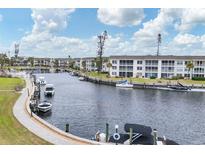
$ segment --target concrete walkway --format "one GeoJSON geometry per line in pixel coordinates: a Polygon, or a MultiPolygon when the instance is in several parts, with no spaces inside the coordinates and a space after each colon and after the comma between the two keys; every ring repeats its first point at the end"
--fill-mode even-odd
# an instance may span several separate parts
{"type": "Polygon", "coordinates": [[[71,134],[63,132],[63,131],[53,126],[46,122],[45,121],[34,114],[33,114],[32,118],[31,116],[28,110],[27,111],[28,107],[29,100],[30,98],[29,93],[30,92],[32,92],[33,88],[32,89],[32,84],[28,78],[26,78],[26,85],[27,85],[25,89],[23,89],[22,94],[17,101],[13,108],[13,113],[19,122],[32,132],[41,138],[53,144],[61,145],[70,144],[78,144],[76,145],[83,144],[99,144],[98,142],[92,141],[85,139],[80,138],[71,134]],[[28,91],[29,88],[29,92],[28,91]]]}

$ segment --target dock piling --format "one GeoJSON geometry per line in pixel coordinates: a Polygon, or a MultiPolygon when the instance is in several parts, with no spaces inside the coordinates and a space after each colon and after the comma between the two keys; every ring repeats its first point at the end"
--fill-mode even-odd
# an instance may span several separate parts
{"type": "Polygon", "coordinates": [[[108,142],[109,138],[109,125],[110,124],[106,123],[106,142],[108,142]]]}
{"type": "Polygon", "coordinates": [[[66,124],[66,132],[70,132],[70,128],[69,124],[66,124]]]}
{"type": "Polygon", "coordinates": [[[153,129],[153,135],[154,145],[157,145],[157,130],[155,129],[153,129]]]}
{"type": "Polygon", "coordinates": [[[133,131],[133,129],[131,127],[129,133],[130,133],[129,136],[130,134],[129,142],[130,146],[132,143],[133,131]]]}

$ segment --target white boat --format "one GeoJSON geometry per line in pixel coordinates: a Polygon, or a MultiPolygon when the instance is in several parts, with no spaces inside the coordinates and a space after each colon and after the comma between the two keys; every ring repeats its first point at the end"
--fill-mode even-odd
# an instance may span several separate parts
{"type": "Polygon", "coordinates": [[[49,102],[45,101],[43,102],[38,104],[38,110],[42,112],[47,112],[52,109],[52,104],[49,102]]]}
{"type": "Polygon", "coordinates": [[[116,87],[127,88],[133,88],[133,84],[130,83],[126,80],[122,80],[124,81],[120,81],[116,83],[116,87]]]}
{"type": "Polygon", "coordinates": [[[40,77],[37,79],[37,83],[39,83],[41,85],[46,85],[46,82],[44,77],[40,77]]]}
{"type": "Polygon", "coordinates": [[[84,77],[80,77],[78,78],[80,81],[84,81],[86,79],[84,77]]]}
{"type": "Polygon", "coordinates": [[[55,94],[54,85],[52,84],[46,84],[44,92],[45,97],[46,96],[53,96],[55,94]]]}

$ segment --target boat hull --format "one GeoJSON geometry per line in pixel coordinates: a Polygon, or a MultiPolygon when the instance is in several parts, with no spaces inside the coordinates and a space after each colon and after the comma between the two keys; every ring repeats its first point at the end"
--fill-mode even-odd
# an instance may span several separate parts
{"type": "Polygon", "coordinates": [[[47,112],[51,110],[52,108],[52,104],[48,103],[40,103],[38,106],[38,110],[42,112],[47,112]]]}
{"type": "Polygon", "coordinates": [[[133,88],[133,85],[131,84],[116,84],[116,87],[127,88],[133,88]]]}

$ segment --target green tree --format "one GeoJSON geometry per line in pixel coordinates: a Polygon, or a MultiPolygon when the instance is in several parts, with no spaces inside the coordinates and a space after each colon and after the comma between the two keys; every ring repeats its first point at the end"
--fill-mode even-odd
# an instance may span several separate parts
{"type": "Polygon", "coordinates": [[[29,56],[28,61],[31,65],[33,68],[34,64],[34,57],[30,57],[29,56]]]}
{"type": "Polygon", "coordinates": [[[104,57],[103,59],[103,63],[105,63],[109,62],[109,58],[108,57],[104,57]]]}
{"type": "Polygon", "coordinates": [[[95,65],[95,60],[92,60],[91,65],[93,67],[95,67],[96,63],[95,65]]]}
{"type": "Polygon", "coordinates": [[[54,62],[54,67],[58,67],[59,65],[58,59],[55,59],[54,62]]]}
{"type": "Polygon", "coordinates": [[[186,64],[186,68],[188,69],[188,74],[190,74],[190,78],[191,80],[192,78],[192,72],[194,67],[193,61],[190,61],[186,64]],[[190,73],[190,72],[191,72],[191,73],[190,73]]]}
{"type": "Polygon", "coordinates": [[[86,70],[86,61],[84,61],[86,60],[82,61],[82,66],[83,70],[86,70]]]}
{"type": "Polygon", "coordinates": [[[4,64],[9,64],[9,59],[6,54],[0,54],[0,61],[1,69],[4,69],[2,68],[6,65],[4,64]]]}
{"type": "Polygon", "coordinates": [[[74,68],[75,61],[71,61],[70,59],[69,64],[69,68],[75,69],[74,68]]]}
{"type": "MultiPolygon", "coordinates": [[[[94,58],[96,59],[94,60],[97,68],[101,67],[101,61],[99,57],[96,57],[98,58],[94,58]]],[[[100,71],[98,68],[98,73],[100,71]]]]}
{"type": "Polygon", "coordinates": [[[112,67],[112,63],[108,62],[107,65],[107,66],[109,70],[108,74],[110,77],[110,68],[112,67]]]}

